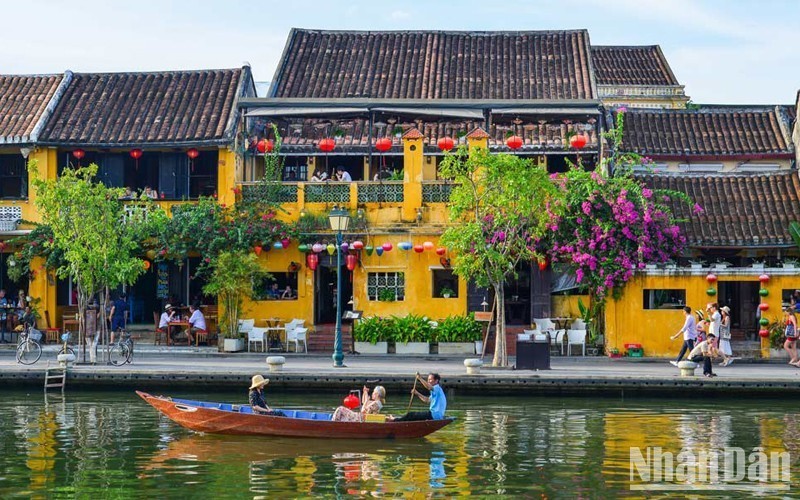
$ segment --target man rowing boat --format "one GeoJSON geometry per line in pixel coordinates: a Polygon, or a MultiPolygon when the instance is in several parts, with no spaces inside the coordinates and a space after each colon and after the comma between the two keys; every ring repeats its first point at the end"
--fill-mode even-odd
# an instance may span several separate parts
{"type": "Polygon", "coordinates": [[[437,373],[430,373],[425,380],[417,374],[416,379],[426,387],[430,392],[430,396],[424,396],[414,388],[411,392],[412,396],[414,395],[424,402],[430,403],[429,411],[409,412],[403,416],[398,418],[390,417],[386,420],[395,422],[406,421],[433,420],[439,420],[444,419],[447,404],[444,392],[440,385],[440,375],[437,373]]]}

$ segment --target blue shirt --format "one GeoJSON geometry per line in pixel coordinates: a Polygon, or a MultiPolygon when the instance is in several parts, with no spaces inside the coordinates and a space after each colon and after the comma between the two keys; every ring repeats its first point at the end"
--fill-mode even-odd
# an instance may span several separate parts
{"type": "Polygon", "coordinates": [[[430,397],[430,411],[433,419],[438,420],[443,419],[447,404],[445,395],[440,385],[438,384],[432,387],[430,397]]]}
{"type": "Polygon", "coordinates": [[[114,317],[120,319],[124,318],[124,312],[128,310],[127,302],[120,299],[116,299],[113,303],[114,309],[114,317]]]}

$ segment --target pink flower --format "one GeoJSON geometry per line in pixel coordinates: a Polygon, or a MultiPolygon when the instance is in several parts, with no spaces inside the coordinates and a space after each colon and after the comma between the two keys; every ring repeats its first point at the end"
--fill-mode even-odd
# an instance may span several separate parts
{"type": "Polygon", "coordinates": [[[699,204],[695,204],[693,208],[693,212],[695,215],[699,215],[703,213],[704,211],[704,210],[699,204]]]}

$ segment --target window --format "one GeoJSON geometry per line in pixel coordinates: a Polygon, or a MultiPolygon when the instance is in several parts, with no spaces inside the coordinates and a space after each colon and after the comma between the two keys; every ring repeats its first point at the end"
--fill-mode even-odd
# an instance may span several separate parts
{"type": "Polygon", "coordinates": [[[690,164],[679,164],[678,167],[681,172],[690,173],[710,173],[721,172],[724,167],[722,163],[692,163],[690,164]]]}
{"type": "Polygon", "coordinates": [[[450,298],[454,298],[458,297],[458,277],[449,269],[432,269],[432,275],[433,285],[432,289],[434,298],[439,298],[444,297],[446,291],[450,298]]]}
{"type": "Polygon", "coordinates": [[[404,273],[400,272],[387,272],[385,273],[368,273],[367,286],[368,301],[404,301],[405,284],[404,273]]]}
{"type": "Polygon", "coordinates": [[[684,307],[686,302],[686,293],[684,289],[645,289],[643,292],[643,309],[680,309],[684,307]]]}
{"type": "Polygon", "coordinates": [[[282,299],[285,300],[297,300],[298,296],[297,292],[298,272],[271,272],[272,278],[262,278],[258,279],[253,288],[254,289],[253,300],[270,300],[281,299],[288,285],[291,290],[291,299],[282,299]]]}
{"type": "Polygon", "coordinates": [[[25,162],[25,158],[18,154],[0,154],[0,197],[6,199],[18,199],[27,198],[27,172],[25,162]]]}

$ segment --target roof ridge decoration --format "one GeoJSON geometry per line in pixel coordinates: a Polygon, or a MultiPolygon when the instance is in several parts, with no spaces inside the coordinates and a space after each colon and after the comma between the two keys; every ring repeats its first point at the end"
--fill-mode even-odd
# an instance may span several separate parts
{"type": "Polygon", "coordinates": [[[477,127],[467,134],[466,138],[476,140],[483,139],[487,139],[491,137],[482,127],[477,127]]]}
{"type": "Polygon", "coordinates": [[[417,127],[413,127],[408,130],[402,135],[402,139],[410,139],[408,140],[422,139],[425,137],[424,136],[417,127]]]}

